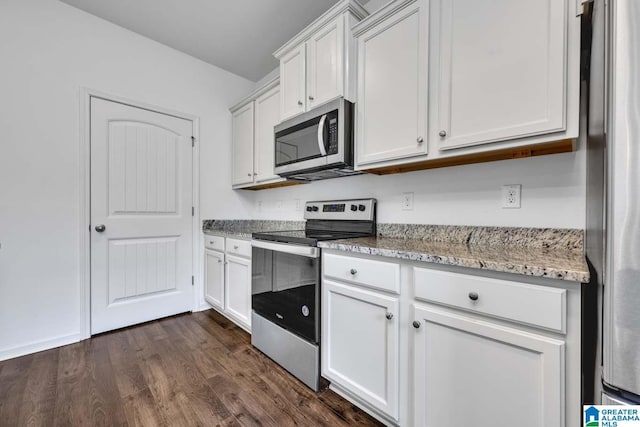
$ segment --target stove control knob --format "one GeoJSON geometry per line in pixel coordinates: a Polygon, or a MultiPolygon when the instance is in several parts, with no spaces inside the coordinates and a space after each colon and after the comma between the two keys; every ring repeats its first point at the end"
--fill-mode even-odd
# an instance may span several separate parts
{"type": "Polygon", "coordinates": [[[357,205],[353,204],[350,207],[351,211],[355,211],[354,212],[358,210],[358,209],[357,205]]]}
{"type": "Polygon", "coordinates": [[[358,210],[361,211],[365,211],[366,208],[365,205],[361,204],[358,206],[358,210]]]}
{"type": "Polygon", "coordinates": [[[312,209],[315,213],[316,212],[319,210],[318,206],[313,206],[312,209]]]}
{"type": "Polygon", "coordinates": [[[307,206],[306,209],[307,212],[311,212],[313,210],[311,206],[307,206]]]}

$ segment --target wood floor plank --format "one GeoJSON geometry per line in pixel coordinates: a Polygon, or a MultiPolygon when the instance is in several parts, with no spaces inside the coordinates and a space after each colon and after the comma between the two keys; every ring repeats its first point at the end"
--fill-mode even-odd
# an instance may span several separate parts
{"type": "Polygon", "coordinates": [[[0,425],[18,425],[23,396],[24,391],[27,385],[28,377],[28,373],[33,361],[34,357],[30,355],[2,362],[3,368],[0,377],[0,425]]]}
{"type": "Polygon", "coordinates": [[[96,336],[89,340],[40,353],[0,362],[0,426],[29,425],[64,426],[100,425],[139,426],[340,426],[351,425],[376,426],[381,424],[328,389],[316,394],[251,345],[250,335],[213,310],[203,312],[176,316],[96,336]]]}
{"type": "Polygon", "coordinates": [[[47,426],[54,415],[58,366],[58,358],[59,352],[56,350],[49,350],[34,355],[33,361],[30,367],[26,373],[28,377],[23,396],[18,425],[25,426],[47,426]]]}
{"type": "Polygon", "coordinates": [[[128,423],[131,426],[166,426],[168,425],[156,403],[151,391],[147,388],[146,388],[135,393],[129,394],[124,400],[124,405],[128,423]]]}

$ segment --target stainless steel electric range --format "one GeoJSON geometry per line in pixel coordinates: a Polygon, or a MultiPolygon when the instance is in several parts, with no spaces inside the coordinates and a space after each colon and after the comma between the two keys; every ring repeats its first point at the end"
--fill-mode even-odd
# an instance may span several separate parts
{"type": "Polygon", "coordinates": [[[317,243],[321,241],[370,236],[376,234],[376,199],[371,199],[306,202],[304,216],[306,221],[304,230],[294,230],[254,233],[252,243],[252,344],[295,376],[312,389],[318,391],[320,383],[320,300],[321,256],[317,243]]]}

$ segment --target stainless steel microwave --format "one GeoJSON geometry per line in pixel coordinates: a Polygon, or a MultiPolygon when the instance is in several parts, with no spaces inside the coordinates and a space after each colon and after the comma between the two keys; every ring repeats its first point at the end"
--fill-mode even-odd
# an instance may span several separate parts
{"type": "Polygon", "coordinates": [[[275,126],[275,173],[283,177],[306,181],[324,179],[356,174],[353,170],[353,139],[353,123],[354,105],[343,98],[338,98],[308,112],[285,121],[275,126]]]}

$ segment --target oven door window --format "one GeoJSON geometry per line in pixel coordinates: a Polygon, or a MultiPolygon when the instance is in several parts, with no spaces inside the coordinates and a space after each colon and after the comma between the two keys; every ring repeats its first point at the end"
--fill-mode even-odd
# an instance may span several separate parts
{"type": "Polygon", "coordinates": [[[258,314],[288,330],[312,342],[318,342],[319,280],[319,258],[313,258],[254,247],[252,251],[252,309],[258,314]]]}

